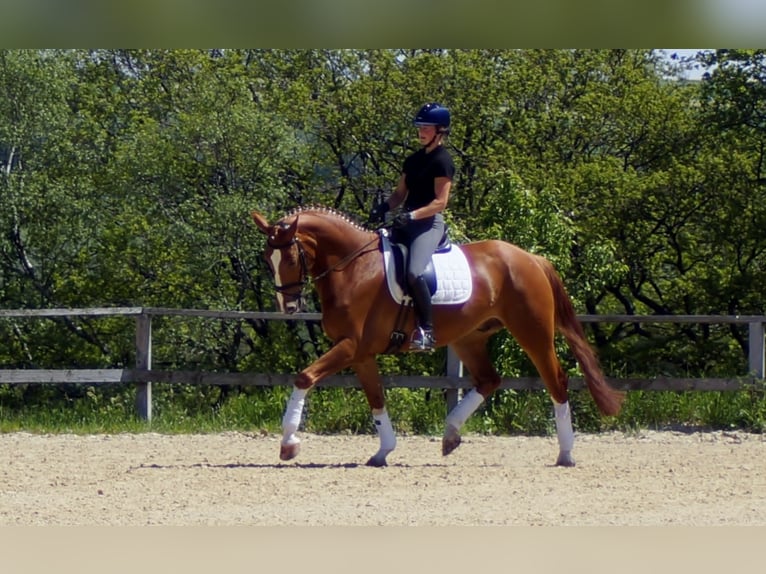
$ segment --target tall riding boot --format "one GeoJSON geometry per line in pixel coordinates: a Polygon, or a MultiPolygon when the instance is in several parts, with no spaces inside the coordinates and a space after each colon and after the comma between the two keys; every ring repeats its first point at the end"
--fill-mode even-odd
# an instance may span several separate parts
{"type": "Polygon", "coordinates": [[[425,278],[422,275],[417,277],[414,281],[410,282],[410,289],[416,312],[418,321],[418,326],[412,334],[410,349],[417,351],[430,351],[434,349],[435,345],[435,340],[433,336],[432,305],[430,292],[425,278]]]}

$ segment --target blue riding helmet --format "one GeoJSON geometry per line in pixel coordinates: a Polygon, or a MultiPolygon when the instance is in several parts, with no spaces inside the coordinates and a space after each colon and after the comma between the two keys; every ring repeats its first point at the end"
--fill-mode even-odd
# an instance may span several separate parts
{"type": "Polygon", "coordinates": [[[448,133],[451,119],[449,110],[438,103],[426,103],[418,112],[415,117],[413,122],[416,127],[431,125],[438,126],[440,132],[448,133]]]}

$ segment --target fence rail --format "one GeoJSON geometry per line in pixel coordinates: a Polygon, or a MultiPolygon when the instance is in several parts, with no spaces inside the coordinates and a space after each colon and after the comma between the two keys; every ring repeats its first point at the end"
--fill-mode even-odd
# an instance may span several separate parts
{"type": "MultiPolygon", "coordinates": [[[[17,318],[104,317],[124,316],[136,318],[136,368],[110,369],[0,369],[0,384],[58,384],[67,383],[96,385],[114,383],[131,383],[136,385],[136,406],[139,416],[147,420],[152,418],[151,383],[258,386],[290,386],[295,376],[284,374],[152,370],[152,318],[158,316],[195,317],[211,319],[321,321],[321,313],[300,313],[289,315],[273,312],[226,311],[137,307],[112,308],[50,309],[0,309],[0,319],[17,318]]],[[[720,391],[741,390],[764,378],[765,362],[764,327],[766,316],[680,315],[581,315],[577,318],[584,323],[646,323],[747,324],[749,340],[748,373],[727,378],[685,378],[665,377],[643,378],[606,378],[612,387],[622,390],[720,391]]],[[[457,403],[459,389],[471,388],[470,380],[463,377],[462,364],[448,348],[446,376],[382,376],[386,387],[429,388],[445,390],[449,408],[457,403]]],[[[501,389],[536,390],[544,388],[538,377],[502,378],[501,389]]],[[[320,381],[319,387],[359,387],[356,377],[349,375],[335,375],[320,381]]],[[[582,389],[585,381],[578,378],[570,378],[570,389],[582,389]]]]}

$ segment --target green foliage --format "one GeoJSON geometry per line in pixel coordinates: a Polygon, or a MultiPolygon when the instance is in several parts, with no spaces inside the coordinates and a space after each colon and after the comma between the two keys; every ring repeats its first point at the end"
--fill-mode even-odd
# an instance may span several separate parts
{"type": "Polygon", "coordinates": [[[395,429],[398,433],[407,434],[435,435],[443,432],[444,419],[447,414],[445,395],[439,390],[393,388],[386,391],[387,407],[395,429]]]}
{"type": "Polygon", "coordinates": [[[349,433],[353,434],[370,432],[372,428],[372,421],[369,407],[363,394],[357,390],[330,388],[317,388],[308,396],[305,413],[306,419],[305,429],[310,432],[318,432],[335,434],[349,433]]]}
{"type": "Polygon", "coordinates": [[[480,410],[466,423],[466,430],[487,434],[508,434],[547,435],[555,431],[552,416],[552,407],[549,397],[543,392],[519,392],[511,390],[502,390],[493,395],[480,410]]]}
{"type": "MultiPolygon", "coordinates": [[[[452,109],[454,121],[448,144],[458,167],[447,216],[454,240],[501,238],[548,257],[560,272],[579,311],[591,314],[763,314],[766,297],[766,189],[764,173],[766,56],[764,50],[716,50],[697,57],[712,70],[701,82],[676,81],[654,51],[614,49],[228,50],[0,50],[0,300],[5,308],[128,306],[273,310],[273,286],[261,254],[264,240],[248,218],[254,208],[274,218],[297,205],[320,203],[363,218],[373,201],[391,193],[405,156],[417,147],[411,114],[425,101],[438,100],[452,109]]],[[[317,324],[216,321],[162,318],[152,326],[156,367],[296,373],[330,347],[317,324]]],[[[742,375],[747,367],[747,332],[739,327],[617,324],[588,327],[609,375],[742,375]]],[[[134,326],[124,318],[0,319],[0,368],[115,367],[134,364],[134,326]]],[[[274,424],[272,410],[247,406],[258,393],[233,389],[181,389],[156,392],[157,408],[169,425],[191,425],[191,421],[274,424]]],[[[53,418],[88,420],[86,407],[128,422],[131,400],[115,390],[26,387],[1,393],[5,415],[36,405],[69,405],[53,418]]],[[[683,415],[704,424],[762,426],[763,412],[726,395],[717,402],[703,394],[694,408],[653,394],[659,422],[683,415]]],[[[549,432],[548,408],[539,397],[507,393],[487,407],[480,429],[497,433],[521,428],[549,432]]],[[[367,408],[353,391],[330,390],[317,395],[318,428],[370,429],[367,408]]],[[[441,403],[432,394],[391,390],[392,404],[423,419],[400,419],[405,433],[435,428],[441,403]]],[[[503,375],[535,375],[531,364],[512,339],[501,334],[492,340],[492,354],[503,375]]],[[[443,374],[444,354],[380,358],[384,374],[443,374]]],[[[589,428],[635,422],[599,422],[585,399],[578,421],[589,428]]],[[[576,374],[576,367],[559,341],[566,370],[576,374]]]]}
{"type": "Polygon", "coordinates": [[[762,388],[747,391],[735,392],[630,392],[618,420],[618,428],[649,428],[653,429],[674,428],[696,428],[722,430],[743,429],[753,432],[763,433],[766,428],[766,397],[762,388]]]}
{"type": "Polygon", "coordinates": [[[147,430],[147,425],[137,417],[134,406],[134,394],[124,387],[116,386],[101,386],[97,388],[92,386],[59,385],[55,387],[39,385],[10,386],[5,385],[0,388],[0,432],[12,432],[16,431],[41,432],[102,433],[137,432],[147,430]]]}
{"type": "MultiPolygon", "coordinates": [[[[291,392],[288,387],[235,389],[155,384],[153,388],[154,419],[149,423],[139,420],[135,414],[133,389],[124,386],[94,387],[59,386],[55,389],[44,385],[0,386],[0,431],[96,433],[147,432],[179,433],[237,431],[244,432],[279,433],[285,405],[291,392]]],[[[634,391],[629,393],[619,417],[604,418],[600,415],[587,391],[573,391],[569,395],[576,432],[587,433],[614,430],[630,433],[641,429],[710,430],[742,430],[759,433],[766,432],[766,391],[762,386],[739,392],[690,392],[634,391]]],[[[555,435],[552,404],[546,392],[502,390],[496,393],[467,421],[464,432],[491,435],[555,435]]],[[[315,433],[342,434],[375,434],[374,424],[361,389],[317,388],[308,395],[302,430],[315,433]]],[[[393,388],[387,390],[388,409],[396,433],[441,436],[447,404],[440,391],[393,388]]]]}

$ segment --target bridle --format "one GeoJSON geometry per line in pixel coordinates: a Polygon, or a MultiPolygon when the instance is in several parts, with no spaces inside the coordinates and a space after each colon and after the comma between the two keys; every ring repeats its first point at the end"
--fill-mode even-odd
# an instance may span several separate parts
{"type": "Polygon", "coordinates": [[[283,295],[291,297],[293,301],[301,302],[305,299],[303,292],[308,282],[309,276],[306,252],[300,240],[293,236],[290,241],[280,245],[275,244],[271,240],[267,240],[267,244],[271,249],[281,251],[296,245],[298,251],[300,268],[300,272],[298,281],[293,282],[281,285],[275,285],[275,291],[283,295]],[[297,287],[299,288],[297,294],[286,292],[297,287]]]}
{"type": "MultiPolygon", "coordinates": [[[[281,251],[296,245],[298,252],[300,268],[299,280],[293,282],[281,285],[275,285],[275,290],[282,295],[291,297],[293,301],[300,303],[305,300],[303,291],[311,278],[309,271],[306,252],[300,239],[294,236],[289,241],[283,244],[276,244],[269,239],[267,240],[267,244],[271,249],[281,251]],[[297,288],[299,288],[297,293],[288,293],[287,291],[297,288]]],[[[359,255],[368,247],[373,243],[378,240],[377,236],[367,243],[314,277],[313,282],[315,283],[330,273],[341,268],[359,255]]]]}

